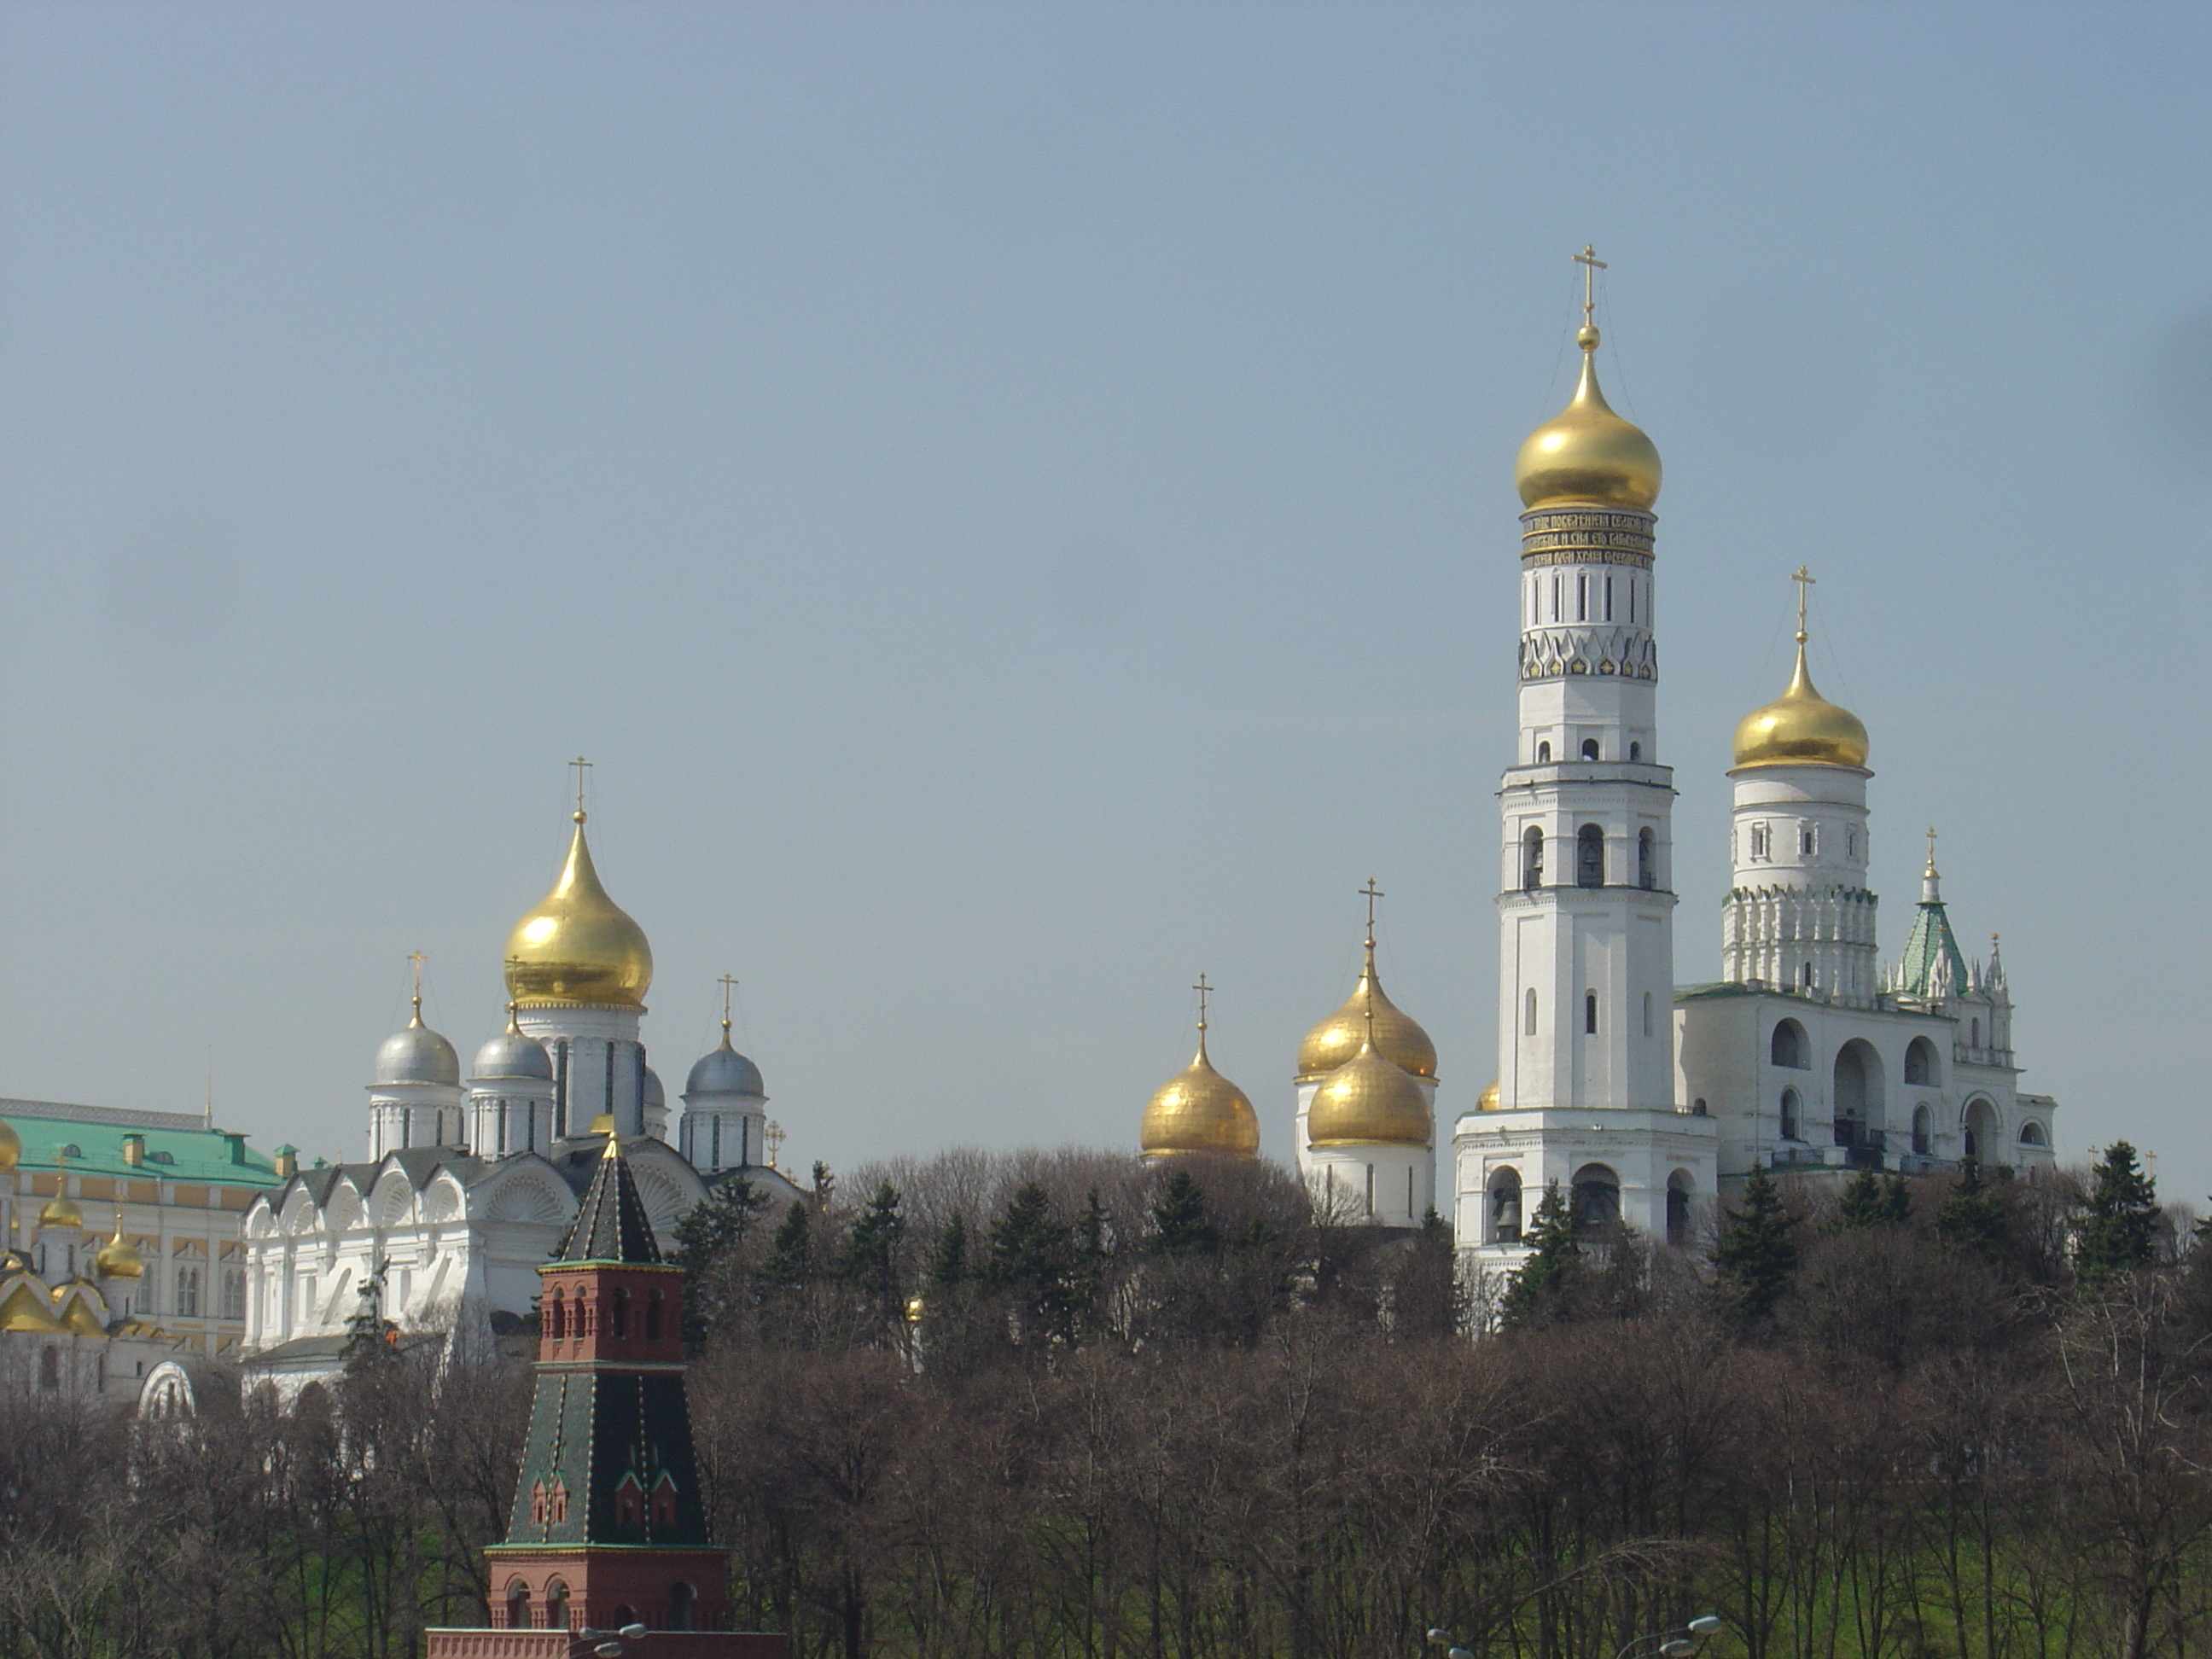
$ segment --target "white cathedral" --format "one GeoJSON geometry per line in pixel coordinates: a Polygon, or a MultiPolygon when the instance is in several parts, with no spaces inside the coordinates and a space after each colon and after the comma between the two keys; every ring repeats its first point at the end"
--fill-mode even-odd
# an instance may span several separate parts
{"type": "MultiPolygon", "coordinates": [[[[1808,671],[1802,569],[1795,672],[1780,697],[1742,719],[1735,735],[1730,890],[1723,902],[1722,979],[1680,986],[1674,962],[1671,810],[1676,789],[1658,738],[1654,530],[1662,462],[1649,436],[1607,405],[1595,368],[1599,337],[1586,293],[1579,385],[1568,407],[1525,440],[1516,468],[1522,511],[1517,753],[1500,780],[1498,1077],[1452,1125],[1446,1194],[1436,1183],[1437,1052],[1425,1032],[1384,995],[1375,969],[1371,894],[1365,966],[1349,1000],[1309,1035],[1297,1054],[1296,1146],[1300,1173],[1337,1208],[1386,1227],[1415,1225],[1432,1205],[1449,1218],[1461,1249],[1476,1263],[1510,1267],[1522,1257],[1523,1223],[1554,1182],[1584,1229],[1624,1221],[1650,1237],[1686,1246],[1755,1166],[1794,1171],[1931,1173],[1978,1162],[2031,1169],[2051,1163],[2053,1100],[2019,1090],[2008,990],[1994,936],[1986,959],[1970,963],[1957,943],[1940,890],[1932,831],[1921,899],[1899,959],[1879,963],[1876,896],[1869,889],[1868,733],[1857,717],[1820,696],[1808,671]]],[[[1249,1099],[1210,1065],[1202,1018],[1197,1057],[1152,1098],[1139,1134],[1147,1156],[1257,1156],[1258,1124],[1249,1099]]]]}
{"type": "Polygon", "coordinates": [[[422,1023],[418,985],[411,1022],[380,1047],[369,1085],[368,1161],[288,1170],[282,1188],[256,1195],[242,1219],[251,1277],[246,1344],[265,1374],[309,1377],[333,1368],[367,1290],[383,1316],[408,1329],[442,1327],[460,1315],[500,1325],[530,1312],[542,1264],[573,1217],[609,1134],[617,1135],[657,1235],[664,1238],[716,1182],[742,1176],[781,1210],[799,1191],[773,1164],[761,1072],[732,1046],[726,1007],[720,1044],[690,1070],[678,1145],[669,1146],[666,1096],[640,1036],[653,962],[644,930],[608,896],[592,860],[580,802],[567,858],[551,892],[514,925],[505,957],[509,1024],[479,1049],[465,1083],[453,1043],[422,1023]]]}

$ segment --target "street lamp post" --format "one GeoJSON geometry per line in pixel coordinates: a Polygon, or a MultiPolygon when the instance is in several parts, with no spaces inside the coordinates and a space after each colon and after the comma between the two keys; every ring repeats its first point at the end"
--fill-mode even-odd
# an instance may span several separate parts
{"type": "Polygon", "coordinates": [[[1635,1638],[1622,1647],[1615,1659],[1628,1659],[1638,1650],[1652,1644],[1651,1651],[1663,1659],[1691,1659],[1700,1640],[1721,1629],[1723,1621],[1717,1615],[1708,1614],[1692,1619],[1686,1625],[1635,1638]]]}

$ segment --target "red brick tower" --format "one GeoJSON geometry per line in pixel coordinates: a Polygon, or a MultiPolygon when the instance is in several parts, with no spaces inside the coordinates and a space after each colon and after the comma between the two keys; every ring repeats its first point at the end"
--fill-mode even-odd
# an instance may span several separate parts
{"type": "Polygon", "coordinates": [[[568,1632],[643,1625],[650,1633],[630,1645],[653,1659],[783,1659],[784,1637],[729,1631],[727,1552],[712,1545],[696,1468],[682,1352],[682,1269],[663,1261],[617,1137],[611,1135],[576,1218],[552,1260],[541,1266],[540,1340],[531,1425],[506,1541],[487,1550],[492,1584],[492,1630],[428,1632],[428,1659],[562,1659],[572,1647],[568,1632]]]}

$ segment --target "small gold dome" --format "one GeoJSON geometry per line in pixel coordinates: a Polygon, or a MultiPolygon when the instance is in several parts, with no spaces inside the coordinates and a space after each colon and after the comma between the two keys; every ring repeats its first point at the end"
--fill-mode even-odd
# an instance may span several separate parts
{"type": "Polygon", "coordinates": [[[1379,984],[1371,937],[1366,943],[1363,974],[1345,1004],[1307,1034],[1297,1052],[1297,1078],[1302,1081],[1337,1071],[1356,1055],[1370,1034],[1368,1014],[1371,1006],[1373,1045],[1382,1057],[1402,1070],[1425,1079],[1435,1079],[1437,1061],[1434,1043],[1419,1024],[1392,1004],[1379,984]]]}
{"type": "Polygon", "coordinates": [[[0,1172],[12,1170],[18,1165],[21,1153],[21,1142],[17,1132],[3,1121],[0,1121],[0,1172]]]}
{"type": "Polygon", "coordinates": [[[1863,769],[1870,750],[1866,728],[1854,714],[1822,698],[1813,685],[1807,665],[1804,635],[1800,632],[1792,681],[1781,697],[1744,717],[1735,736],[1733,764],[1737,768],[1810,763],[1863,769]]]}
{"type": "Polygon", "coordinates": [[[1144,1115],[1140,1129],[1140,1151],[1146,1156],[1206,1155],[1256,1159],[1261,1133],[1254,1107],[1243,1092],[1213,1068],[1206,1047],[1205,1027],[1201,1023],[1197,1051],[1188,1067],[1155,1092],[1144,1115]]]}
{"type": "Polygon", "coordinates": [[[1429,1146],[1432,1133],[1431,1115],[1425,1095],[1414,1077],[1364,1042],[1352,1059],[1329,1074],[1315,1094],[1308,1113],[1307,1138],[1312,1146],[1367,1144],[1429,1146]]]}
{"type": "Polygon", "coordinates": [[[40,1209],[36,1223],[40,1228],[83,1231],[83,1223],[82,1213],[76,1203],[63,1192],[58,1192],[40,1209]]]}
{"type": "Polygon", "coordinates": [[[1495,1079],[1480,1092],[1476,1109],[1480,1111],[1495,1111],[1500,1109],[1500,1083],[1498,1079],[1495,1079]]]}
{"type": "Polygon", "coordinates": [[[650,947],[642,928],[610,898],[596,873],[584,831],[585,814],[574,813],[576,827],[564,867],[549,896],[515,925],[507,947],[506,982],[514,999],[521,1005],[641,1006],[653,972],[650,947]]]}
{"type": "Polygon", "coordinates": [[[1524,507],[1530,508],[1560,503],[1582,503],[1648,510],[1655,504],[1662,486],[1662,463],[1655,445],[1643,430],[1612,410],[1602,395],[1594,366],[1599,331],[1586,325],[1579,336],[1584,356],[1577,389],[1568,407],[1531,433],[1520,449],[1516,466],[1516,483],[1524,507]]]}
{"type": "Polygon", "coordinates": [[[143,1255],[125,1238],[119,1226],[115,1234],[96,1254],[95,1265],[101,1276],[117,1279],[140,1279],[145,1271],[143,1255]]]}

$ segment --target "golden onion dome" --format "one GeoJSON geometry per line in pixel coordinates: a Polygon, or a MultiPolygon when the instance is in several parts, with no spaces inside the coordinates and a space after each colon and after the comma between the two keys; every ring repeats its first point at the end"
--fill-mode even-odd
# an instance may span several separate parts
{"type": "Polygon", "coordinates": [[[1308,1112],[1307,1139],[1311,1146],[1376,1144],[1427,1146],[1432,1139],[1432,1121],[1427,1097],[1414,1076],[1380,1054],[1371,1044],[1364,1042],[1353,1058],[1328,1075],[1316,1092],[1308,1112]]]}
{"type": "Polygon", "coordinates": [[[143,1276],[145,1264],[142,1254],[125,1238],[118,1224],[117,1232],[95,1255],[95,1267],[101,1276],[112,1279],[138,1279],[143,1276]]]}
{"type": "Polygon", "coordinates": [[[1480,1092],[1476,1109],[1480,1111],[1496,1111],[1501,1108],[1500,1080],[1495,1079],[1480,1092]]]}
{"type": "Polygon", "coordinates": [[[1814,688],[1807,665],[1804,633],[1800,629],[1793,679],[1781,697],[1747,714],[1737,727],[1734,745],[1735,768],[1807,764],[1863,769],[1870,751],[1865,726],[1850,711],[1823,698],[1814,688]]]}
{"type": "Polygon", "coordinates": [[[83,1231],[83,1222],[82,1213],[76,1203],[59,1190],[40,1209],[36,1223],[40,1228],[83,1231]]]}
{"type": "Polygon", "coordinates": [[[1200,1022],[1197,1053],[1186,1069],[1156,1091],[1146,1109],[1140,1128],[1140,1152],[1147,1157],[1200,1155],[1253,1159],[1258,1156],[1261,1130],[1249,1097],[1214,1068],[1206,1050],[1205,1022],[1200,1022]]]}
{"type": "Polygon", "coordinates": [[[596,873],[584,830],[586,815],[580,810],[574,816],[576,826],[566,862],[550,893],[514,926],[507,947],[506,981],[513,998],[521,1005],[641,1006],[652,980],[652,953],[643,929],[611,899],[596,873]]]}
{"type": "Polygon", "coordinates": [[[3,1120],[0,1120],[0,1172],[12,1170],[18,1165],[21,1153],[21,1141],[16,1131],[3,1120]]]}
{"type": "Polygon", "coordinates": [[[1583,356],[1577,390],[1565,410],[1534,430],[1522,443],[1516,464],[1516,485],[1525,507],[1576,503],[1649,510],[1655,504],[1662,486],[1662,463],[1655,445],[1642,429],[1613,412],[1604,398],[1595,369],[1595,351],[1600,338],[1598,329],[1586,323],[1577,337],[1583,356]]]}
{"type": "Polygon", "coordinates": [[[1437,1061],[1434,1044],[1421,1026],[1391,1002],[1380,985],[1375,961],[1373,939],[1366,939],[1363,972],[1350,997],[1340,1007],[1309,1032],[1297,1050],[1297,1078],[1303,1081],[1334,1072],[1350,1060],[1369,1038],[1370,1011],[1372,1044],[1379,1054],[1401,1069],[1422,1079],[1435,1079],[1437,1061]]]}

